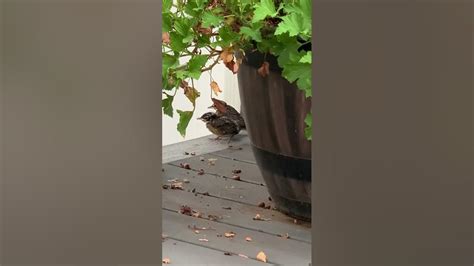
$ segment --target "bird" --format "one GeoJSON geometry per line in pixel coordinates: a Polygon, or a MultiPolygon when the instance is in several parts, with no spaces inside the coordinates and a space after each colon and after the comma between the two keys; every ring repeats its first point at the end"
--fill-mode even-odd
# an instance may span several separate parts
{"type": "Polygon", "coordinates": [[[217,114],[226,116],[233,120],[237,122],[237,123],[241,129],[246,130],[246,124],[244,119],[242,116],[235,108],[223,101],[215,98],[211,98],[214,104],[209,107],[215,109],[217,114]]]}
{"type": "Polygon", "coordinates": [[[216,140],[224,136],[229,136],[229,139],[227,143],[229,143],[232,138],[240,132],[241,128],[237,122],[233,119],[225,115],[220,114],[211,112],[207,112],[197,119],[206,123],[206,126],[213,134],[217,135],[216,140]]]}

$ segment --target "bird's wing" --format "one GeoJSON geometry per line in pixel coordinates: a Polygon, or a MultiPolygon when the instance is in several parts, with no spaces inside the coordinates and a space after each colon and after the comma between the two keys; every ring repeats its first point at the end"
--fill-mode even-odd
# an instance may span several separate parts
{"type": "Polygon", "coordinates": [[[222,116],[218,118],[211,121],[212,126],[219,129],[223,135],[232,135],[237,134],[240,130],[240,128],[236,121],[230,118],[225,116],[222,116]]]}
{"type": "Polygon", "coordinates": [[[215,108],[216,109],[221,113],[225,113],[226,111],[226,103],[220,100],[213,98],[212,97],[213,105],[215,108]]]}

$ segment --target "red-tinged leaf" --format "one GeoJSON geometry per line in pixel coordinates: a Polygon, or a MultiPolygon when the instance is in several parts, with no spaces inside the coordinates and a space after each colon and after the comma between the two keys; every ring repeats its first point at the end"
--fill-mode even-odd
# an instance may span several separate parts
{"type": "Polygon", "coordinates": [[[220,54],[219,56],[222,61],[226,64],[232,61],[233,61],[234,57],[233,52],[231,48],[225,48],[220,54]]]}
{"type": "Polygon", "coordinates": [[[270,73],[269,68],[269,63],[265,61],[262,65],[257,71],[260,76],[265,77],[270,73]]]}
{"type": "Polygon", "coordinates": [[[162,35],[162,43],[167,44],[171,43],[170,42],[170,36],[168,32],[163,32],[162,35]]]}
{"type": "Polygon", "coordinates": [[[234,73],[232,74],[236,74],[238,72],[239,68],[239,64],[235,63],[235,61],[231,61],[227,63],[225,63],[225,65],[226,67],[234,73]]]}

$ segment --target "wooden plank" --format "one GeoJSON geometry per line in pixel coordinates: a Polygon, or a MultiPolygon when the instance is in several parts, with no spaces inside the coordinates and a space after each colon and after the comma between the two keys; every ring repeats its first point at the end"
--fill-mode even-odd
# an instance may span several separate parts
{"type": "Polygon", "coordinates": [[[271,201],[268,200],[269,195],[267,191],[266,187],[235,180],[218,176],[205,174],[199,175],[194,171],[187,170],[182,168],[167,164],[162,166],[164,170],[163,175],[164,184],[169,180],[175,179],[182,180],[187,179],[190,183],[183,183],[183,188],[186,190],[191,190],[195,189],[195,192],[199,194],[207,193],[211,196],[235,201],[246,204],[257,205],[261,202],[267,203],[271,201]]]}
{"type": "Polygon", "coordinates": [[[197,154],[207,154],[216,151],[227,149],[230,145],[237,146],[249,143],[249,139],[245,132],[236,136],[232,139],[231,143],[227,144],[227,140],[225,139],[215,141],[210,139],[216,136],[211,135],[187,141],[181,142],[174,144],[163,146],[162,155],[162,164],[184,159],[188,157],[185,152],[189,153],[194,152],[197,154]]]}
{"type": "Polygon", "coordinates": [[[212,152],[212,154],[220,157],[227,158],[240,161],[249,163],[256,164],[256,160],[251,147],[250,144],[244,144],[232,148],[220,150],[218,151],[212,152]]]}
{"type": "Polygon", "coordinates": [[[242,181],[250,182],[259,185],[264,184],[264,182],[259,169],[256,165],[232,160],[220,157],[214,156],[211,154],[199,155],[201,156],[196,155],[188,158],[170,163],[171,164],[177,166],[181,164],[188,163],[193,170],[196,171],[203,169],[206,173],[221,176],[227,177],[231,177],[235,174],[232,173],[233,170],[240,170],[242,171],[239,175],[242,181]],[[217,159],[214,165],[210,164],[209,159],[217,159]]]}
{"type": "Polygon", "coordinates": [[[180,265],[184,266],[195,265],[223,265],[223,261],[227,265],[265,265],[265,263],[254,260],[245,259],[245,258],[237,256],[230,256],[224,255],[224,251],[216,249],[213,249],[196,244],[184,242],[180,240],[172,239],[166,239],[162,244],[162,257],[171,259],[171,265],[180,265]]]}
{"type": "MultiPolygon", "coordinates": [[[[268,262],[272,264],[283,265],[308,265],[311,261],[311,245],[290,239],[279,238],[274,236],[212,221],[208,221],[168,211],[163,211],[163,233],[174,238],[207,247],[217,249],[225,249],[237,254],[243,254],[254,260],[259,251],[263,251],[267,256],[268,262]],[[197,234],[187,226],[193,224],[200,227],[210,227],[216,230],[204,230],[197,234]],[[235,233],[235,238],[218,237],[217,234],[223,234],[231,231],[235,233]],[[252,242],[246,242],[245,237],[252,237],[252,242]],[[198,239],[207,239],[209,242],[202,242],[198,239]]],[[[226,263],[221,262],[220,265],[226,265],[226,263]]]]}
{"type": "Polygon", "coordinates": [[[273,236],[280,235],[285,235],[287,232],[291,238],[307,243],[311,243],[311,227],[310,223],[294,224],[293,219],[277,211],[260,208],[255,206],[247,205],[232,201],[220,199],[212,197],[200,195],[196,196],[189,192],[177,190],[163,190],[162,195],[163,198],[162,203],[163,208],[169,210],[178,211],[182,205],[186,205],[197,211],[201,212],[206,218],[209,213],[223,218],[217,222],[246,228],[255,232],[260,231],[273,236]],[[257,213],[263,218],[272,220],[270,221],[257,221],[253,220],[257,213]]]}

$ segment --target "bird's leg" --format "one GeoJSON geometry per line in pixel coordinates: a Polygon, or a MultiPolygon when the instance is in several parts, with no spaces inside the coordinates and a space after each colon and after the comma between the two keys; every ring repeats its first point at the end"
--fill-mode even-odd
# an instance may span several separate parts
{"type": "Polygon", "coordinates": [[[231,140],[235,135],[231,135],[229,138],[228,142],[226,143],[229,144],[231,140]]]}

